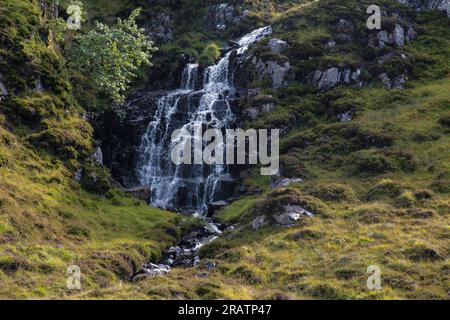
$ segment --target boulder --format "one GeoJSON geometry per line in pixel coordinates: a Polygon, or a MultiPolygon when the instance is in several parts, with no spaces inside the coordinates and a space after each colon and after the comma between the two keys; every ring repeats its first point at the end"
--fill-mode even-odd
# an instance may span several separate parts
{"type": "Polygon", "coordinates": [[[144,201],[148,203],[149,202],[150,202],[152,191],[150,188],[146,187],[135,187],[137,188],[126,189],[125,192],[131,195],[136,198],[144,201]]]}
{"type": "Polygon", "coordinates": [[[172,270],[171,269],[168,265],[159,264],[147,263],[149,264],[145,264],[142,268],[142,270],[145,274],[147,276],[153,277],[166,275],[168,273],[172,270]]]}
{"type": "Polygon", "coordinates": [[[270,39],[268,43],[268,47],[270,48],[271,52],[276,54],[280,54],[285,51],[288,47],[288,43],[285,41],[278,39],[272,38],[274,39],[270,39]]]}
{"type": "Polygon", "coordinates": [[[255,218],[252,223],[252,227],[254,230],[258,230],[268,225],[268,222],[266,216],[260,216],[256,218],[255,218]]]}

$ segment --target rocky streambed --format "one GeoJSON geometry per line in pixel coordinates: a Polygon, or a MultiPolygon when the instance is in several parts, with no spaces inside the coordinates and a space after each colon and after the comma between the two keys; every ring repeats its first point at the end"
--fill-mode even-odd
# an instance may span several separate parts
{"type": "Polygon", "coordinates": [[[222,234],[221,225],[213,222],[210,218],[201,216],[204,222],[203,226],[191,232],[182,238],[180,242],[163,253],[162,259],[157,263],[147,263],[143,265],[141,269],[134,277],[143,274],[147,276],[159,276],[167,274],[175,267],[197,267],[200,263],[199,250],[204,246],[214,241],[222,234]]]}

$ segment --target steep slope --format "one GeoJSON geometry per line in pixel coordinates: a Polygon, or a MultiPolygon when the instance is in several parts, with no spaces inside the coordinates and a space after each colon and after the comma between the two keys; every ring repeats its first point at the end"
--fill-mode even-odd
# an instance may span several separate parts
{"type": "Polygon", "coordinates": [[[283,128],[280,177],[263,178],[255,168],[241,171],[244,194],[236,201],[216,213],[214,218],[229,228],[220,238],[200,251],[204,260],[198,268],[175,269],[164,277],[139,276],[129,281],[144,261],[158,262],[162,251],[197,224],[193,219],[183,222],[179,215],[154,209],[112,187],[108,171],[92,156],[100,139],[106,165],[117,179],[132,172],[134,147],[124,143],[144,133],[136,124],[146,127],[148,114],[136,109],[128,110],[128,124],[111,112],[98,112],[103,102],[81,76],[69,68],[49,36],[48,27],[36,1],[4,0],[0,7],[0,190],[0,298],[164,298],[205,299],[209,298],[278,299],[447,299],[449,291],[450,135],[450,20],[440,5],[431,8],[418,1],[378,1],[385,11],[381,32],[366,30],[366,9],[370,2],[353,0],[229,1],[220,7],[220,1],[85,1],[90,22],[98,18],[112,23],[115,16],[126,16],[133,7],[144,5],[141,23],[160,47],[151,70],[143,69],[131,92],[132,97],[146,91],[175,89],[185,62],[198,62],[204,67],[213,63],[217,57],[210,47],[227,47],[228,41],[267,24],[273,25],[274,35],[248,51],[248,61],[237,70],[239,84],[248,94],[239,103],[241,126],[256,128],[283,128]],[[83,291],[66,290],[67,266],[81,266],[83,291]],[[368,266],[381,268],[382,290],[369,291],[366,285],[368,266]],[[314,217],[301,216],[297,221],[278,220],[288,207],[308,209],[314,217]],[[85,119],[86,109],[98,116],[90,125],[85,119]]]}
{"type": "Polygon", "coordinates": [[[90,292],[97,289],[117,286],[122,281],[128,281],[144,262],[161,254],[161,249],[174,242],[178,232],[176,225],[180,219],[173,214],[150,208],[143,202],[132,199],[109,185],[108,174],[90,157],[94,144],[92,127],[83,119],[84,109],[77,103],[69,80],[71,76],[60,53],[52,44],[45,20],[35,1],[7,1],[0,3],[0,66],[1,82],[7,90],[0,103],[0,298],[55,298],[68,297],[74,293],[67,290],[67,268],[73,264],[81,267],[83,291],[90,292]],[[83,191],[81,184],[88,188],[92,183],[99,194],[83,191]],[[80,172],[80,180],[76,178],[76,172],[80,172]]]}

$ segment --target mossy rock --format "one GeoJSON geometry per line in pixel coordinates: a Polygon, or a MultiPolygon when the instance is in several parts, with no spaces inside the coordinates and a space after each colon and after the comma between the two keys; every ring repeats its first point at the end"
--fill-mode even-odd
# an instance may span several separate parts
{"type": "Polygon", "coordinates": [[[231,272],[231,276],[232,275],[241,279],[245,281],[245,282],[253,285],[260,284],[263,282],[263,278],[254,270],[247,266],[239,266],[231,272]]]}
{"type": "Polygon", "coordinates": [[[347,158],[347,164],[352,174],[367,175],[377,175],[389,172],[392,172],[396,170],[396,165],[393,160],[377,150],[365,150],[354,153],[347,158]]]}
{"type": "Polygon", "coordinates": [[[368,191],[365,196],[365,200],[369,201],[389,199],[394,199],[400,196],[405,188],[403,184],[397,181],[389,179],[384,179],[379,182],[368,191]]]}
{"type": "Polygon", "coordinates": [[[395,203],[397,207],[405,208],[409,208],[414,206],[416,204],[417,200],[415,197],[414,193],[410,191],[404,191],[400,196],[395,199],[395,203]]]}
{"type": "Polygon", "coordinates": [[[106,195],[112,189],[111,178],[110,173],[104,168],[97,164],[92,160],[88,160],[84,165],[82,171],[81,181],[81,185],[85,190],[103,195],[106,195]]]}
{"type": "Polygon", "coordinates": [[[411,260],[416,261],[433,261],[444,260],[445,258],[442,254],[437,251],[436,249],[422,245],[416,245],[416,246],[409,248],[404,251],[406,256],[411,260]]]}
{"type": "Polygon", "coordinates": [[[366,224],[373,224],[382,223],[387,221],[398,215],[399,215],[399,211],[387,205],[379,203],[375,203],[373,204],[365,205],[353,211],[350,215],[351,218],[361,223],[366,224]]]}
{"type": "Polygon", "coordinates": [[[319,184],[308,188],[308,193],[324,201],[343,202],[354,202],[358,200],[356,194],[352,188],[346,185],[335,183],[328,184],[319,184]]]}
{"type": "Polygon", "coordinates": [[[243,216],[244,221],[248,221],[257,216],[265,215],[273,219],[274,215],[285,213],[285,206],[299,206],[317,215],[327,216],[329,209],[320,199],[310,196],[303,195],[299,190],[290,188],[285,189],[280,189],[272,192],[267,195],[266,199],[260,201],[254,204],[249,214],[243,216]]]}
{"type": "Polygon", "coordinates": [[[296,241],[300,242],[306,240],[316,240],[320,239],[324,237],[324,235],[322,232],[310,229],[306,229],[301,231],[300,231],[290,234],[285,237],[286,240],[291,241],[296,241]]]}

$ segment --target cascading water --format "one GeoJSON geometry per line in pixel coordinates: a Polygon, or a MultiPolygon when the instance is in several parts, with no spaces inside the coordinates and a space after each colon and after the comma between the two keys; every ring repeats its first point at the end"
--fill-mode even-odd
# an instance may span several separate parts
{"type": "Polygon", "coordinates": [[[233,124],[234,116],[229,103],[236,98],[236,90],[232,75],[233,67],[230,63],[232,53],[239,55],[244,54],[252,44],[271,34],[272,30],[270,26],[256,30],[240,39],[237,48],[224,55],[218,63],[207,68],[203,75],[203,84],[199,84],[198,78],[199,68],[198,64],[188,64],[183,72],[181,88],[171,92],[159,99],[155,115],[142,139],[137,168],[137,175],[141,185],[150,187],[152,191],[151,204],[165,209],[192,210],[199,213],[204,212],[208,203],[221,200],[228,194],[227,189],[231,186],[233,180],[227,165],[207,165],[197,164],[176,166],[171,160],[172,134],[175,129],[183,129],[193,134],[195,126],[201,124],[202,128],[222,130],[228,128],[233,124]]]}

